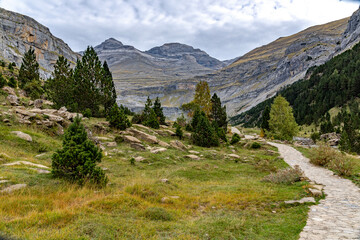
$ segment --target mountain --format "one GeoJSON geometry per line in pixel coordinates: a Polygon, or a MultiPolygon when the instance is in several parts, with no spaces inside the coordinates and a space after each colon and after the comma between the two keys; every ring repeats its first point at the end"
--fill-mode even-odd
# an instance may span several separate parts
{"type": "MultiPolygon", "coordinates": [[[[200,80],[204,80],[208,82],[212,93],[216,92],[226,105],[229,116],[234,116],[255,106],[259,103],[275,95],[278,90],[285,86],[302,79],[309,68],[320,65],[326,62],[334,56],[350,48],[359,41],[360,27],[360,11],[358,10],[351,17],[321,25],[311,27],[296,34],[286,37],[280,38],[273,42],[261,47],[257,48],[238,58],[231,64],[216,72],[183,80],[171,81],[160,84],[154,84],[151,86],[142,85],[129,92],[129,98],[136,98],[141,95],[160,96],[165,107],[176,107],[191,100],[193,96],[195,86],[200,80]]],[[[128,97],[124,95],[120,97],[125,104],[128,97]]]]}
{"type": "MultiPolygon", "coordinates": [[[[157,91],[158,88],[182,80],[205,74],[212,73],[226,66],[226,64],[216,59],[211,57],[205,52],[187,45],[178,43],[168,43],[158,47],[155,47],[147,51],[141,51],[132,46],[125,45],[112,37],[94,48],[99,57],[102,61],[106,60],[113,75],[119,102],[133,109],[142,108],[148,95],[152,97],[160,96],[164,96],[164,93],[157,91]],[[145,86],[146,90],[142,91],[145,86]]],[[[177,105],[172,108],[164,110],[168,113],[176,109],[177,105]]]]}
{"type": "Polygon", "coordinates": [[[11,62],[15,62],[19,68],[21,65],[23,55],[30,47],[34,48],[40,67],[40,73],[42,78],[47,79],[51,74],[54,65],[59,55],[62,55],[74,64],[80,55],[72,51],[69,46],[60,39],[52,35],[49,29],[28,16],[26,16],[0,8],[0,59],[1,59],[11,62]]]}

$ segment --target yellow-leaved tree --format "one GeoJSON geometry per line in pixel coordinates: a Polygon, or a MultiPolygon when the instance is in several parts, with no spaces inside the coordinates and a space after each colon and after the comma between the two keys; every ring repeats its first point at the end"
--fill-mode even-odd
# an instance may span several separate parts
{"type": "Polygon", "coordinates": [[[269,136],[275,137],[275,139],[291,141],[298,132],[299,128],[297,124],[293,115],[292,109],[288,101],[280,95],[275,98],[270,111],[269,127],[270,129],[269,136]]]}
{"type": "Polygon", "coordinates": [[[187,112],[190,117],[192,117],[194,112],[195,112],[196,108],[200,108],[208,117],[210,114],[212,105],[211,100],[210,90],[207,82],[205,81],[200,81],[196,86],[194,99],[190,103],[182,104],[181,109],[187,112]]]}

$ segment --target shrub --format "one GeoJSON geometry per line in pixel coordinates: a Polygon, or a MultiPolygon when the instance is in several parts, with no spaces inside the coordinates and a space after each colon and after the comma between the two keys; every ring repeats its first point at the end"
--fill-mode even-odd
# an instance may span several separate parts
{"type": "Polygon", "coordinates": [[[116,136],[115,138],[115,142],[119,144],[120,143],[124,142],[124,138],[121,136],[116,136]]]}
{"type": "Polygon", "coordinates": [[[92,116],[92,112],[91,109],[87,108],[86,108],[83,113],[83,116],[87,118],[90,118],[92,116]]]}
{"type": "Polygon", "coordinates": [[[63,178],[72,182],[76,182],[81,185],[83,185],[88,182],[101,186],[105,186],[108,180],[103,171],[100,167],[96,166],[96,162],[101,162],[102,155],[101,150],[88,139],[87,134],[84,127],[81,123],[81,119],[77,116],[74,121],[64,133],[63,148],[55,152],[52,157],[52,174],[56,177],[63,178]]]}
{"type": "Polygon", "coordinates": [[[325,144],[320,144],[319,147],[311,149],[311,151],[310,162],[315,165],[322,166],[326,166],[336,157],[338,153],[333,149],[329,146],[325,144]]]}
{"type": "Polygon", "coordinates": [[[16,88],[17,87],[17,83],[16,79],[12,76],[11,76],[8,82],[8,86],[12,88],[16,88]]]}
{"type": "Polygon", "coordinates": [[[130,164],[133,165],[135,165],[135,159],[133,158],[130,159],[130,164]]]}
{"type": "Polygon", "coordinates": [[[157,207],[151,207],[146,209],[144,214],[146,218],[152,220],[170,221],[174,219],[172,215],[163,208],[157,207]]]}
{"type": "Polygon", "coordinates": [[[231,145],[233,145],[237,143],[241,140],[241,136],[240,138],[239,134],[235,133],[232,137],[231,141],[230,142],[231,145]]]}
{"type": "Polygon", "coordinates": [[[142,123],[144,119],[142,114],[134,114],[134,115],[131,122],[135,124],[139,124],[142,123]]]}
{"type": "Polygon", "coordinates": [[[176,128],[176,136],[178,136],[180,140],[183,138],[183,132],[180,125],[177,125],[176,128]]]}
{"type": "Polygon", "coordinates": [[[319,132],[316,132],[312,133],[310,137],[313,141],[315,144],[320,138],[320,133],[319,132]]]}
{"type": "Polygon", "coordinates": [[[351,158],[341,153],[327,145],[323,144],[322,144],[317,148],[313,148],[311,151],[310,162],[316,165],[323,166],[325,166],[329,168],[341,176],[350,176],[353,174],[354,168],[354,164],[351,158]]]}
{"type": "Polygon", "coordinates": [[[111,109],[107,117],[108,122],[109,120],[110,126],[111,127],[113,127],[117,129],[124,130],[129,127],[131,126],[131,124],[124,112],[123,109],[119,108],[117,104],[115,103],[111,109]]]}
{"type": "Polygon", "coordinates": [[[4,87],[6,85],[6,81],[2,74],[0,72],[0,88],[4,87]]]}
{"type": "Polygon", "coordinates": [[[258,143],[258,142],[254,142],[251,144],[251,148],[253,149],[257,149],[261,148],[261,144],[258,143]]]}
{"type": "Polygon", "coordinates": [[[182,114],[181,116],[177,118],[176,123],[182,127],[185,127],[187,123],[186,120],[185,116],[182,114]]]}
{"type": "Polygon", "coordinates": [[[270,175],[264,177],[263,180],[263,181],[275,183],[280,184],[290,184],[300,180],[300,179],[303,174],[303,173],[299,167],[299,166],[296,165],[295,168],[288,168],[279,170],[275,173],[271,173],[270,175]]]}

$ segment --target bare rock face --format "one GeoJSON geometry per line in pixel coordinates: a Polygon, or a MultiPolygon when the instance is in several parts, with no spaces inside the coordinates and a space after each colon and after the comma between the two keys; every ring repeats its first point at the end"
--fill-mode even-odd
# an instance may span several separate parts
{"type": "Polygon", "coordinates": [[[47,27],[43,26],[32,18],[0,8],[0,55],[7,60],[11,62],[15,62],[18,67],[20,67],[23,55],[30,47],[30,46],[34,48],[40,67],[40,73],[42,78],[47,79],[51,74],[54,65],[59,55],[62,55],[74,64],[80,56],[72,51],[67,44],[60,39],[53,36],[47,27]]]}

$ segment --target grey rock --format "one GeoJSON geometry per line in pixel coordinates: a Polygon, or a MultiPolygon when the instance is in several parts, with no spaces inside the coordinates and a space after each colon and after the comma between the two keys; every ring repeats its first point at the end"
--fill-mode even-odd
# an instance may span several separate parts
{"type": "Polygon", "coordinates": [[[19,98],[15,95],[8,95],[6,99],[10,104],[14,106],[18,106],[19,104],[19,98]]]}
{"type": "Polygon", "coordinates": [[[43,100],[41,99],[36,99],[34,102],[34,107],[37,108],[42,108],[43,104],[43,100]]]}
{"type": "Polygon", "coordinates": [[[24,133],[20,131],[12,131],[11,133],[16,135],[18,137],[29,142],[32,142],[32,137],[28,134],[24,133]]]}
{"type": "Polygon", "coordinates": [[[131,142],[130,147],[140,151],[145,151],[146,149],[144,145],[140,143],[132,143],[131,142]]]}
{"type": "Polygon", "coordinates": [[[16,96],[15,90],[13,88],[6,86],[1,89],[10,95],[15,95],[16,96]]]}
{"type": "Polygon", "coordinates": [[[312,197],[306,197],[304,198],[303,198],[299,200],[293,200],[285,201],[285,204],[293,204],[297,203],[301,204],[306,203],[316,203],[315,199],[312,197]]]}
{"type": "Polygon", "coordinates": [[[170,140],[170,145],[175,148],[179,150],[183,150],[181,151],[187,150],[187,148],[181,141],[177,140],[172,140],[171,142],[170,140]]]}
{"type": "Polygon", "coordinates": [[[131,128],[130,127],[129,132],[133,133],[135,137],[152,144],[158,144],[159,140],[158,141],[157,137],[150,135],[146,133],[133,128],[131,128]]]}

